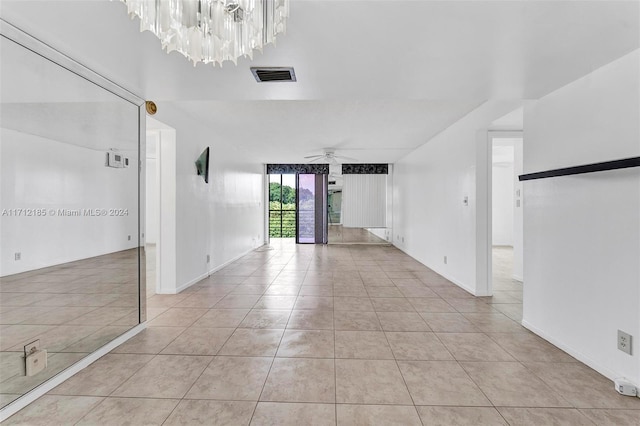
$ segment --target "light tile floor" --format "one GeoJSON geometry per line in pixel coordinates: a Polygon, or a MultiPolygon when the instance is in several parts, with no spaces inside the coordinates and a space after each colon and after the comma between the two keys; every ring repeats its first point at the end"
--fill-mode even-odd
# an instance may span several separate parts
{"type": "Polygon", "coordinates": [[[370,232],[365,228],[355,228],[343,227],[343,225],[331,224],[328,228],[328,244],[378,244],[389,245],[389,242],[377,236],[370,232]]]}
{"type": "Polygon", "coordinates": [[[0,407],[4,406],[138,324],[139,320],[138,309],[138,249],[132,249],[3,277],[0,280],[0,407]],[[24,345],[39,339],[41,347],[48,351],[48,367],[43,371],[31,377],[24,376],[24,345]]]}
{"type": "Polygon", "coordinates": [[[256,251],[176,296],[154,295],[149,300],[149,328],[8,420],[7,424],[50,425],[113,425],[128,424],[201,425],[555,425],[640,425],[640,399],[617,396],[610,381],[520,326],[522,286],[507,279],[497,282],[494,298],[475,298],[391,246],[297,246],[283,242],[270,251],[256,251]]]}

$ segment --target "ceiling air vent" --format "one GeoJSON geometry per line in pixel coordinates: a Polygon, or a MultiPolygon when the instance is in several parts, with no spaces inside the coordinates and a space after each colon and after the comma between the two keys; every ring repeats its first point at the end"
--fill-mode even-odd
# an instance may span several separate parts
{"type": "Polygon", "coordinates": [[[295,73],[293,67],[250,67],[251,71],[257,82],[295,82],[296,78],[295,73]]]}

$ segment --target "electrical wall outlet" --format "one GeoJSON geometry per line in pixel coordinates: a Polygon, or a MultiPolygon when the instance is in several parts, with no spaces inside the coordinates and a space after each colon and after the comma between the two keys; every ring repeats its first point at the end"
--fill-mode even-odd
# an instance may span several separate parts
{"type": "Polygon", "coordinates": [[[444,256],[444,264],[447,264],[448,258],[447,260],[447,256],[444,256]]]}
{"type": "Polygon", "coordinates": [[[628,381],[623,378],[616,378],[614,381],[614,385],[617,392],[622,395],[629,396],[638,396],[638,389],[632,383],[628,381]]]}
{"type": "Polygon", "coordinates": [[[206,257],[206,262],[209,263],[210,263],[210,256],[208,253],[206,257]]]}
{"type": "Polygon", "coordinates": [[[630,355],[632,355],[632,337],[631,335],[620,330],[618,330],[618,337],[617,341],[618,349],[630,355]]]}
{"type": "Polygon", "coordinates": [[[129,242],[131,239],[131,235],[128,235],[127,238],[129,242]]]}
{"type": "Polygon", "coordinates": [[[24,346],[25,372],[26,376],[32,376],[44,370],[47,366],[47,350],[40,350],[40,340],[36,340],[24,346]]]}
{"type": "Polygon", "coordinates": [[[32,342],[31,342],[24,346],[24,356],[26,357],[30,354],[35,352],[40,349],[40,341],[39,339],[32,342]]]}
{"type": "Polygon", "coordinates": [[[15,261],[17,261],[21,260],[21,252],[16,252],[14,256],[15,261]]]}
{"type": "Polygon", "coordinates": [[[25,366],[26,376],[33,376],[44,370],[47,366],[47,350],[38,350],[25,357],[25,366]]]}

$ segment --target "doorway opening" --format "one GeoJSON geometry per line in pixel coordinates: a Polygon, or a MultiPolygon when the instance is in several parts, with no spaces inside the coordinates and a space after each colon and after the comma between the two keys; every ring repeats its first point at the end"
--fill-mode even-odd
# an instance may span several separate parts
{"type": "Polygon", "coordinates": [[[505,314],[519,321],[522,315],[523,270],[523,188],[517,177],[523,173],[523,140],[521,132],[498,132],[491,135],[490,140],[490,214],[491,231],[489,236],[491,259],[491,285],[496,309],[506,310],[505,314]]]}
{"type": "Polygon", "coordinates": [[[147,283],[147,298],[156,294],[173,294],[177,293],[176,274],[176,132],[173,128],[150,117],[146,117],[145,186],[145,238],[144,242],[147,265],[146,277],[147,283]]]}
{"type": "Polygon", "coordinates": [[[288,173],[270,173],[267,167],[268,179],[268,202],[267,221],[269,241],[278,240],[294,239],[295,243],[308,244],[327,244],[327,174],[301,173],[296,172],[288,173]]]}

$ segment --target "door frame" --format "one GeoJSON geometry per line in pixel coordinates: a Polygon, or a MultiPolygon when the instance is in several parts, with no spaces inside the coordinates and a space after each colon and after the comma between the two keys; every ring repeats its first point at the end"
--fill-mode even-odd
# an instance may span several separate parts
{"type": "Polygon", "coordinates": [[[524,140],[524,134],[523,130],[489,130],[487,133],[485,152],[486,156],[486,162],[485,164],[487,173],[486,188],[486,244],[484,248],[485,253],[482,255],[485,257],[486,273],[485,279],[486,281],[485,294],[482,296],[489,296],[493,295],[493,229],[492,223],[493,217],[493,196],[492,192],[493,176],[493,145],[494,139],[502,139],[519,138],[524,140]]]}

